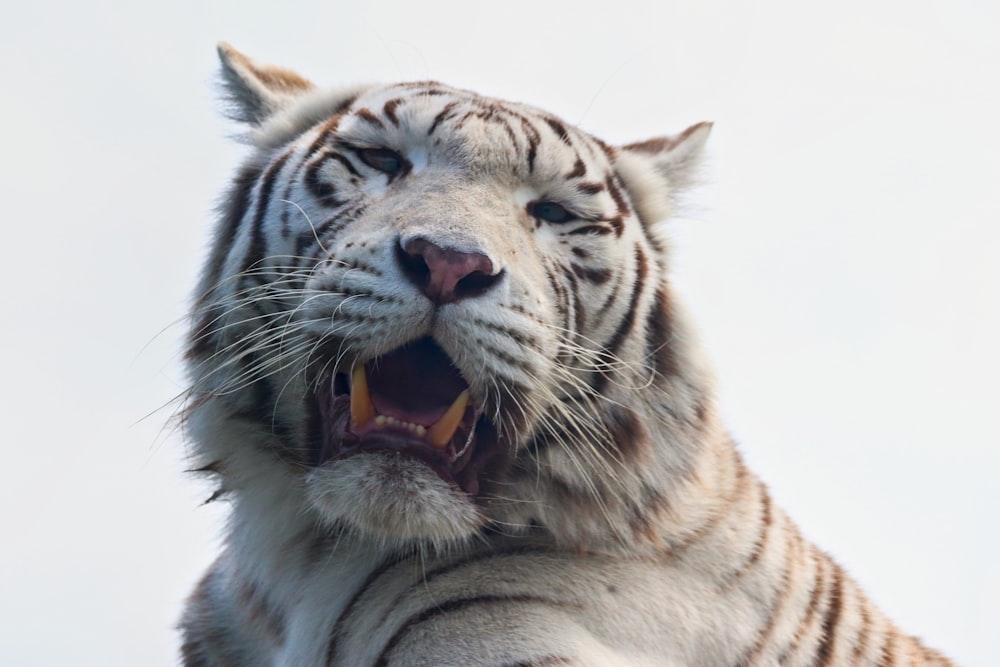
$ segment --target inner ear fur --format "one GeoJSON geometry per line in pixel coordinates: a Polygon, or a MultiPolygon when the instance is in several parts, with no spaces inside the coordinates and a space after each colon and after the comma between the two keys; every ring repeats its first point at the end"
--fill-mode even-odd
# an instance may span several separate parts
{"type": "Polygon", "coordinates": [[[220,74],[224,101],[226,102],[228,115],[237,121],[256,126],[263,124],[269,117],[287,107],[305,93],[313,89],[313,84],[293,71],[276,66],[258,63],[225,42],[220,42],[217,47],[221,65],[220,74]]]}
{"type": "Polygon", "coordinates": [[[649,226],[666,218],[671,214],[677,194],[696,182],[705,144],[712,128],[712,122],[701,122],[686,129],[677,135],[660,137],[619,147],[615,161],[616,169],[631,197],[634,206],[641,220],[649,226]]]}

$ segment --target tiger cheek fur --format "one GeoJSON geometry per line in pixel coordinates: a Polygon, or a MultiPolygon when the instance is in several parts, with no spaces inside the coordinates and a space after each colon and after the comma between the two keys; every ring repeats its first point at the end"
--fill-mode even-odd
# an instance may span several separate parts
{"type": "Polygon", "coordinates": [[[249,125],[253,152],[229,190],[195,305],[189,359],[193,383],[185,421],[202,471],[214,476],[233,507],[224,551],[191,597],[183,622],[185,665],[375,665],[880,664],[949,664],[886,620],[831,559],[804,541],[740,458],[715,413],[712,374],[666,278],[670,256],[658,222],[670,215],[674,196],[691,182],[711,125],[700,123],[677,135],[614,148],[543,111],[430,82],[320,90],[293,72],[259,64],[223,44],[223,82],[233,118],[249,125]]]}

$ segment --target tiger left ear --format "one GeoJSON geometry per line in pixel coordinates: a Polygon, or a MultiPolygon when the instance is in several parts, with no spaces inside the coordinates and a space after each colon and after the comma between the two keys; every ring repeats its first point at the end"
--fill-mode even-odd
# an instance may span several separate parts
{"type": "Polygon", "coordinates": [[[653,224],[669,216],[676,193],[696,183],[699,164],[703,155],[703,149],[713,126],[712,122],[701,122],[674,136],[660,137],[620,147],[615,160],[615,166],[629,194],[640,218],[645,224],[653,224]]]}
{"type": "Polygon", "coordinates": [[[259,63],[238,51],[226,42],[220,42],[217,47],[221,65],[221,78],[224,100],[229,104],[228,113],[235,120],[257,126],[314,87],[310,81],[287,69],[259,63]]]}

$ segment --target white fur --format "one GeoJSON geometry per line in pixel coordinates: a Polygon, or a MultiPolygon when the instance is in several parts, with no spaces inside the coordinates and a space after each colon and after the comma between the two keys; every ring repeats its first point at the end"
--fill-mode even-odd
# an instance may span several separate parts
{"type": "Polygon", "coordinates": [[[236,221],[227,218],[206,271],[194,318],[191,405],[186,423],[200,463],[215,474],[232,507],[224,551],[190,600],[183,622],[185,662],[189,665],[442,665],[559,664],[601,666],[880,664],[888,654],[898,664],[949,664],[894,628],[830,559],[807,542],[743,463],[717,416],[711,371],[685,312],[664,281],[669,261],[660,223],[693,175],[710,125],[697,125],[675,137],[609,150],[594,139],[538,110],[431,83],[318,92],[294,74],[259,65],[226,47],[223,56],[230,96],[254,130],[256,182],[244,207],[235,192],[236,221]],[[488,472],[489,492],[471,498],[415,459],[382,451],[314,464],[306,452],[316,445],[309,412],[317,381],[310,355],[322,349],[327,371],[349,369],[426,335],[434,338],[469,384],[471,400],[495,422],[514,464],[488,472]],[[488,257],[499,278],[481,295],[434,304],[399,266],[397,246],[415,238],[488,257]],[[344,145],[379,146],[410,157],[414,170],[395,180],[343,152],[328,160],[324,122],[350,102],[335,131],[344,145]],[[529,206],[538,201],[556,202],[582,217],[557,222],[534,219],[529,206]],[[389,100],[400,100],[396,122],[379,115],[389,100]],[[230,244],[225,225],[239,227],[230,244]]]}

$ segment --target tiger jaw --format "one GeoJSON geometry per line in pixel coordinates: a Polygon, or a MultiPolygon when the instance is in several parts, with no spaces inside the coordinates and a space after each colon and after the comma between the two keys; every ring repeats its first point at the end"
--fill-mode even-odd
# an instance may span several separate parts
{"type": "Polygon", "coordinates": [[[337,372],[317,395],[321,419],[319,445],[314,457],[316,467],[338,466],[355,455],[381,453],[388,456],[406,456],[422,462],[456,490],[473,497],[479,493],[482,468],[500,453],[496,428],[484,416],[483,405],[470,401],[470,388],[441,349],[428,337],[361,364],[356,364],[349,378],[346,372],[337,372]]]}

